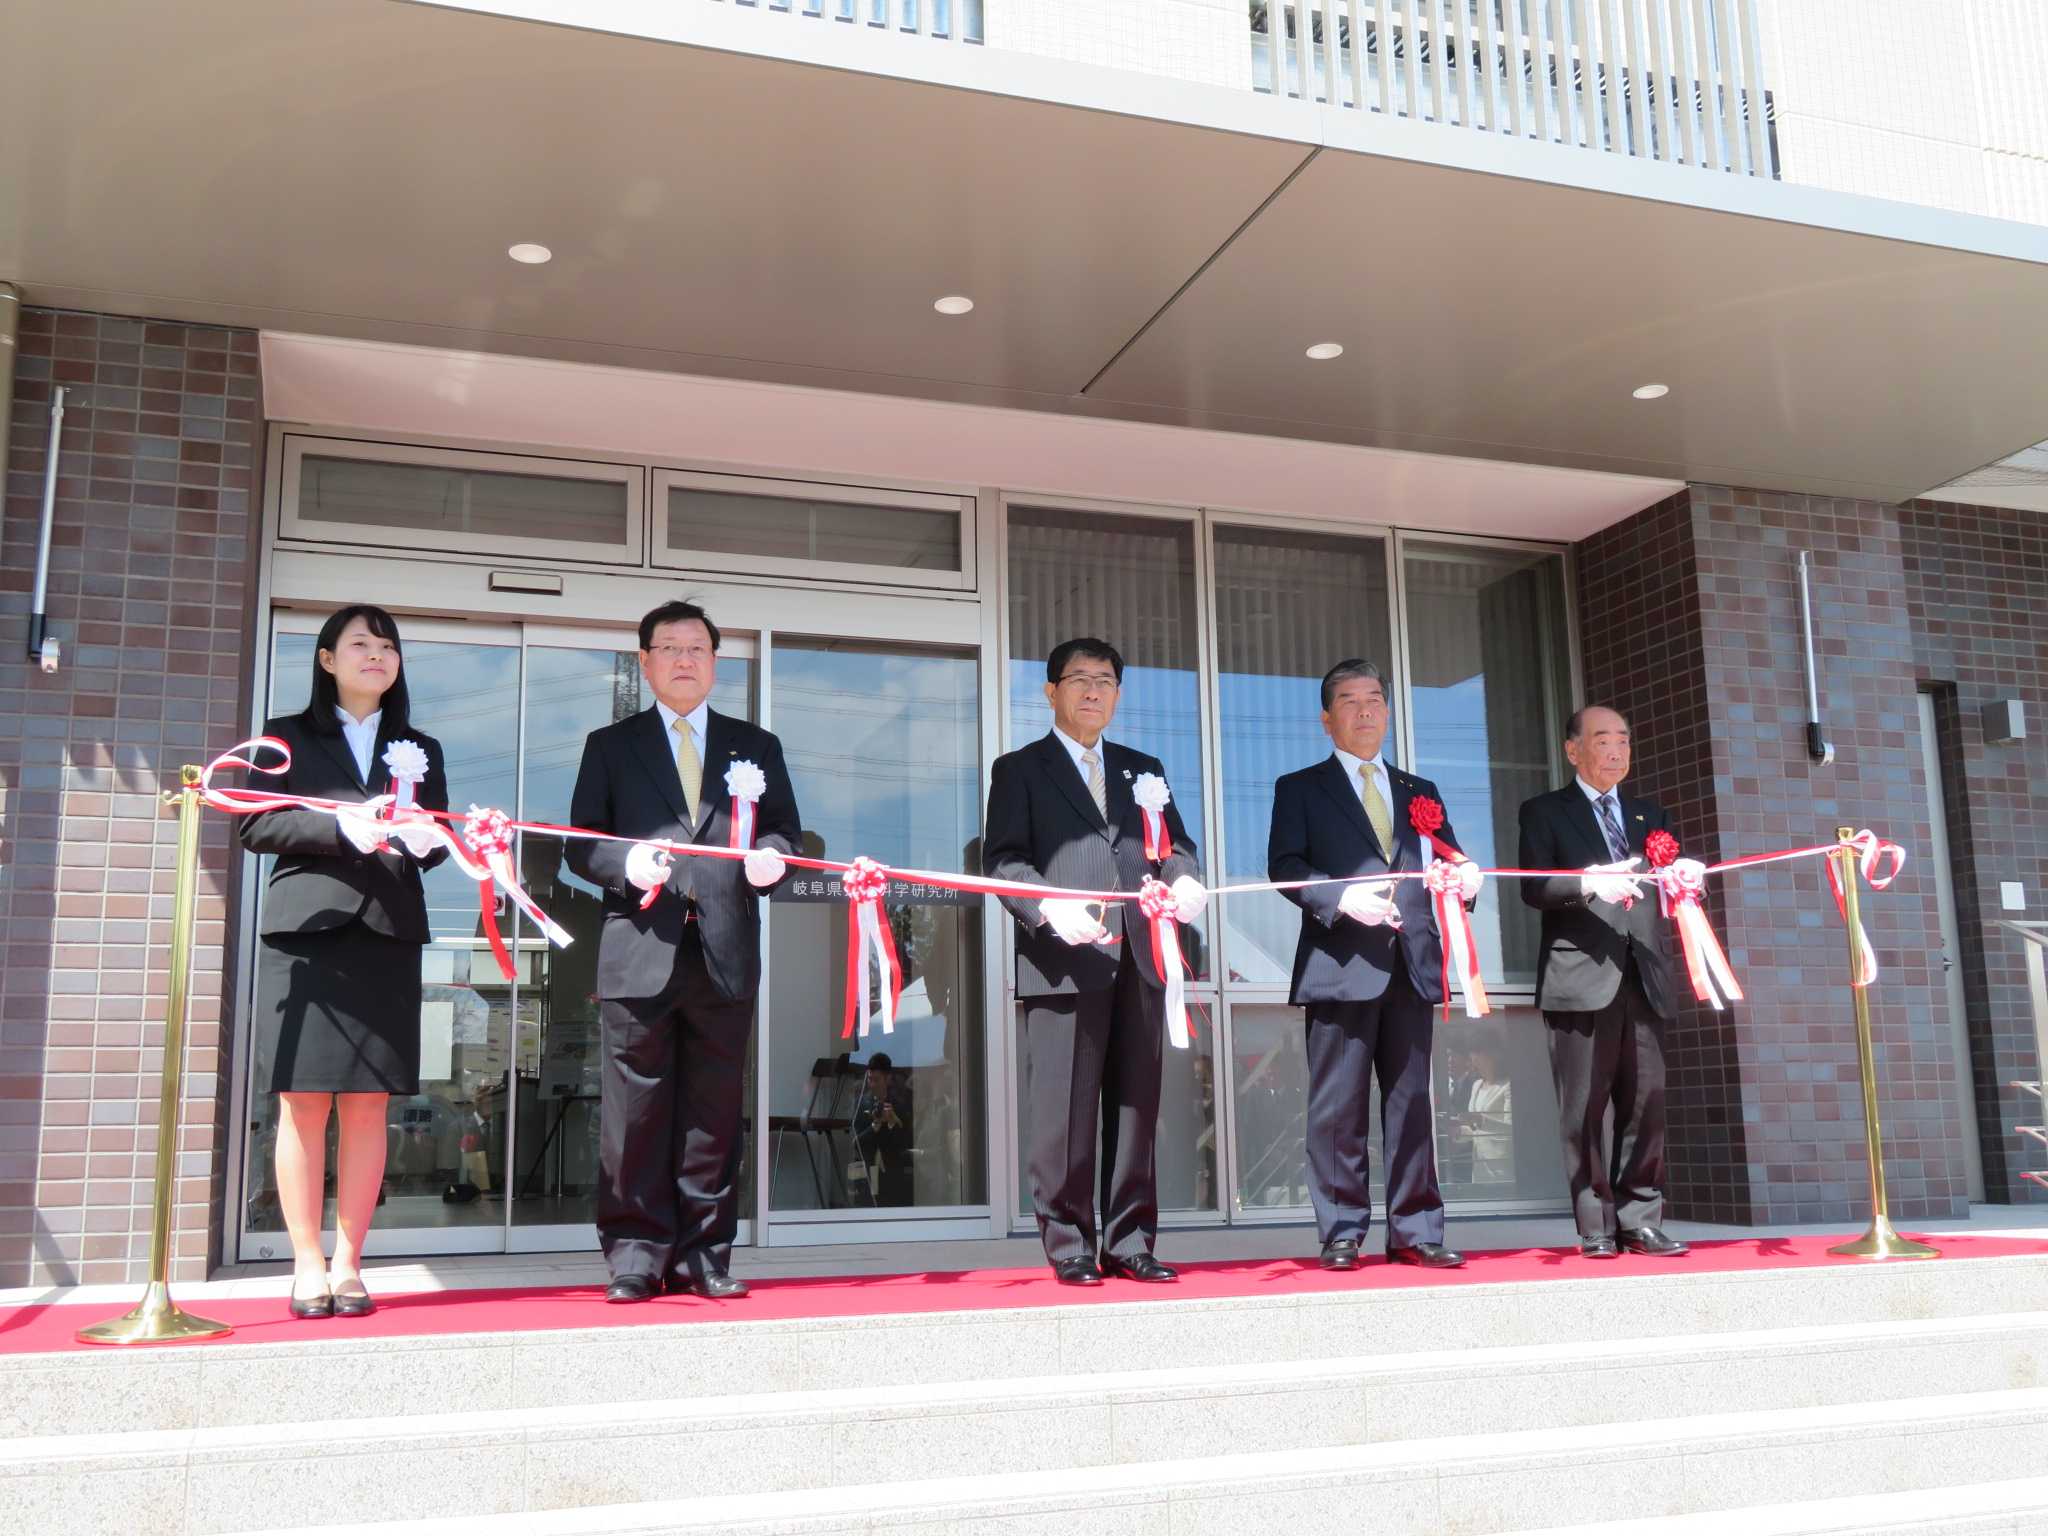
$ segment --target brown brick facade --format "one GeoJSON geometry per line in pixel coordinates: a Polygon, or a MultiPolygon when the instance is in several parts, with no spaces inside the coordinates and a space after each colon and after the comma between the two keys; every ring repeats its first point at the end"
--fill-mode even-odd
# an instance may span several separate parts
{"type": "MultiPolygon", "coordinates": [[[[1867,899],[1866,923],[1884,970],[1870,1001],[1879,1056],[1892,1212],[1905,1218],[1959,1215],[1967,1206],[1964,1124],[1938,946],[1937,903],[1928,865],[1929,811],[1915,695],[1925,686],[1955,681],[1956,656],[1936,657],[1912,602],[1925,603],[1930,546],[1962,559],[1940,511],[1698,485],[1579,546],[1578,573],[1587,691],[1632,713],[1638,742],[1638,785],[1673,810],[1688,850],[1705,859],[1829,839],[1837,822],[1879,830],[1919,855],[1892,890],[1867,899]],[[1824,718],[1838,759],[1814,765],[1805,752],[1796,566],[1800,548],[1812,551],[1824,718]]],[[[1765,869],[1724,881],[1713,913],[1748,996],[1725,1015],[1689,1007],[1671,1034],[1672,1194],[1679,1213],[1708,1219],[1844,1223],[1867,1212],[1862,1119],[1844,939],[1817,862],[1765,869]]],[[[1969,777],[1970,821],[1980,849],[1994,821],[2021,823],[2031,870],[2005,866],[2004,879],[2041,877],[2039,797],[2003,758],[1969,777]]],[[[2026,592],[2013,583],[1996,613],[1975,593],[1953,603],[1945,637],[1956,652],[2023,667],[2026,592]]],[[[1979,1054],[2006,1076],[2032,1069],[2020,1022],[1977,1029],[1979,1054]]],[[[1981,581],[1997,581],[1999,540],[2022,537],[2007,525],[1973,558],[1981,581]]],[[[2010,974],[1992,973],[2003,998],[1988,1015],[2014,1018],[2010,974]]],[[[2027,1197],[2005,1181],[1987,1191],[1993,1200],[2027,1197]]],[[[1960,734],[1978,737],[1966,694],[1960,734]]],[[[2032,644],[2039,647],[2039,585],[2034,585],[2032,644]]],[[[1995,896],[1997,873],[1988,868],[1974,884],[1995,896]]]]}
{"type": "MultiPolygon", "coordinates": [[[[26,308],[22,320],[0,555],[0,987],[0,1285],[134,1281],[146,1272],[176,827],[159,813],[158,794],[210,744],[231,740],[245,713],[261,414],[254,333],[26,308]],[[47,677],[24,661],[52,385],[68,387],[49,585],[49,620],[64,649],[62,670],[47,677]]],[[[222,991],[228,907],[228,828],[209,814],[205,828],[185,1113],[173,1242],[175,1278],[203,1276],[219,1230],[225,1117],[222,991]]]]}

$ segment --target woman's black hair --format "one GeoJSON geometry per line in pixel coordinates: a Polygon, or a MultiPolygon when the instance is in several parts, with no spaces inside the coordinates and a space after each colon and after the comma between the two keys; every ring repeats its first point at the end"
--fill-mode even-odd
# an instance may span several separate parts
{"type": "Polygon", "coordinates": [[[409,695],[398,626],[388,611],[370,604],[355,604],[339,609],[323,625],[316,640],[310,698],[299,719],[306,729],[316,734],[333,735],[340,733],[338,688],[333,674],[320,665],[318,651],[336,651],[340,637],[352,621],[362,618],[374,636],[390,641],[400,657],[400,670],[381,699],[380,735],[401,735],[409,725],[409,695]]]}

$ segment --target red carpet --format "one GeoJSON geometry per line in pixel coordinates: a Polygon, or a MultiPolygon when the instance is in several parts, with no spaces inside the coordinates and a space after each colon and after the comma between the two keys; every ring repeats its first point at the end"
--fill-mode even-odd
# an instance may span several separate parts
{"type": "MultiPolygon", "coordinates": [[[[1177,1286],[1150,1286],[1116,1280],[1094,1289],[1062,1288],[1043,1267],[946,1273],[754,1281],[750,1298],[721,1303],[688,1297],[666,1297],[630,1307],[605,1304],[599,1287],[509,1288],[391,1295],[370,1318],[299,1321],[287,1316],[283,1298],[180,1300],[188,1309],[236,1329],[210,1346],[338,1339],[675,1324],[702,1321],[757,1321],[1072,1305],[1179,1301],[1417,1286],[1433,1287],[1858,1265],[1869,1261],[1831,1257],[1825,1249],[1852,1234],[1697,1243],[1687,1258],[1586,1261],[1573,1249],[1525,1249],[1472,1253],[1465,1269],[1438,1273],[1374,1260],[1349,1275],[1324,1272],[1311,1260],[1224,1261],[1183,1265],[1177,1286]]],[[[44,1304],[0,1309],[0,1354],[94,1349],[76,1342],[74,1331],[124,1311],[120,1306],[44,1304]]],[[[2048,1254],[2048,1240],[1953,1236],[1934,1239],[1944,1256],[1937,1263],[1988,1257],[2048,1254]]]]}

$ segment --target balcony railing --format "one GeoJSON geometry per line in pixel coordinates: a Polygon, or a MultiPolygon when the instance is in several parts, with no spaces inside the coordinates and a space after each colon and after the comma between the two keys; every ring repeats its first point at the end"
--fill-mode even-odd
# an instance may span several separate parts
{"type": "Polygon", "coordinates": [[[755,10],[820,21],[976,44],[984,42],[983,0],[712,0],[742,10],[755,10]]]}
{"type": "Polygon", "coordinates": [[[1739,174],[1774,177],[1776,160],[1754,0],[1269,0],[1251,5],[1254,87],[1264,92],[1363,110],[1739,174]]]}

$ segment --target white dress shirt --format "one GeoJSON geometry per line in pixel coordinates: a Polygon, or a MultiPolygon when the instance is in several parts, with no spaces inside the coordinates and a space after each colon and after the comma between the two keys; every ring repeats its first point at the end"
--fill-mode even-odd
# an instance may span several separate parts
{"type": "Polygon", "coordinates": [[[336,705],[336,712],[345,739],[356,763],[360,779],[367,787],[371,778],[372,757],[381,720],[381,709],[373,711],[359,723],[342,706],[336,705]]]}
{"type": "MultiPolygon", "coordinates": [[[[1335,748],[1335,754],[1343,767],[1355,793],[1359,793],[1363,804],[1360,770],[1364,766],[1370,768],[1377,789],[1387,810],[1391,822],[1393,808],[1390,779],[1381,754],[1376,753],[1370,760],[1362,759],[1340,748],[1335,748]]],[[[1395,836],[1398,841],[1399,829],[1395,828],[1395,836]]]]}
{"type": "Polygon", "coordinates": [[[1051,731],[1067,752],[1083,782],[1086,786],[1091,778],[1089,768],[1082,760],[1082,753],[1091,751],[1095,754],[1098,768],[1102,769],[1106,791],[1107,781],[1105,744],[1100,737],[1093,748],[1085,747],[1055,725],[1051,731]]]}

